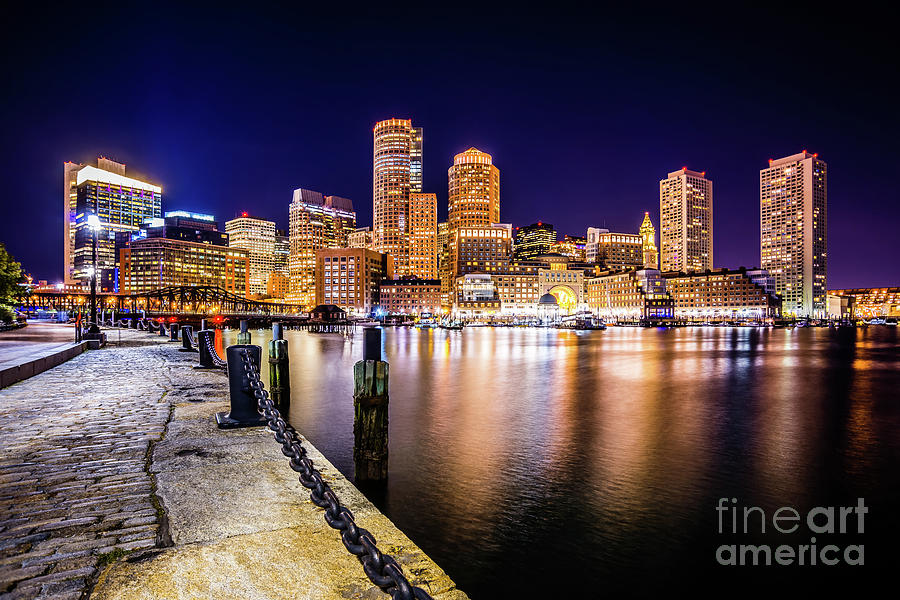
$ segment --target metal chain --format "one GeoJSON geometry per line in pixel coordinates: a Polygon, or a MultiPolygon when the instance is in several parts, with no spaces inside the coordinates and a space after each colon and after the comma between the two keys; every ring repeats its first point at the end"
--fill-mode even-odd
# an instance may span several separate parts
{"type": "Polygon", "coordinates": [[[356,524],[352,512],[341,504],[337,496],[312,463],[295,430],[283,418],[261,382],[259,373],[246,350],[241,350],[241,358],[254,396],[276,441],[282,445],[282,453],[290,459],[290,467],[299,474],[299,482],[310,491],[310,498],[315,505],[325,509],[324,517],[329,526],[341,532],[341,540],[346,549],[357,557],[362,564],[364,572],[371,581],[394,600],[433,600],[429,594],[422,589],[411,585],[396,560],[377,549],[375,536],[356,524]]]}
{"type": "Polygon", "coordinates": [[[216,367],[225,368],[227,367],[227,361],[222,359],[218,353],[212,341],[212,336],[205,336],[206,342],[207,350],[211,357],[213,362],[216,367]]]}

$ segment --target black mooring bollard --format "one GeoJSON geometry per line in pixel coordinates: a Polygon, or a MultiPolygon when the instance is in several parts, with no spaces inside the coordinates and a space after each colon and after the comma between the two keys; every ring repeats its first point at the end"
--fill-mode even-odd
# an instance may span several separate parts
{"type": "Polygon", "coordinates": [[[176,321],[170,324],[170,341],[179,341],[179,325],[176,321]]]}
{"type": "Polygon", "coordinates": [[[182,347],[179,351],[186,352],[197,352],[197,349],[194,348],[192,342],[192,326],[188,325],[185,325],[180,328],[180,332],[182,343],[182,347]]]}
{"type": "Polygon", "coordinates": [[[388,413],[389,395],[388,390],[389,366],[387,362],[381,360],[381,328],[365,328],[364,333],[364,359],[354,364],[354,451],[355,481],[360,482],[385,482],[388,475],[388,413]]]}
{"type": "Polygon", "coordinates": [[[207,320],[205,319],[201,319],[200,324],[199,330],[197,331],[202,331],[207,329],[207,320]]]}
{"type": "Polygon", "coordinates": [[[229,346],[226,351],[231,409],[228,413],[222,412],[216,413],[216,421],[220,429],[260,426],[264,426],[266,422],[264,418],[258,411],[258,403],[249,384],[249,379],[243,362],[242,351],[249,352],[251,361],[258,371],[261,358],[261,348],[257,346],[240,344],[229,346]]]}
{"type": "Polygon", "coordinates": [[[219,368],[212,355],[211,352],[216,352],[214,342],[215,331],[211,330],[202,330],[198,332],[197,343],[199,354],[199,366],[194,368],[201,369],[210,369],[219,368]]]}
{"type": "Polygon", "coordinates": [[[164,337],[168,334],[167,333],[165,325],[163,321],[159,321],[158,323],[159,327],[159,335],[160,337],[164,337]]]}

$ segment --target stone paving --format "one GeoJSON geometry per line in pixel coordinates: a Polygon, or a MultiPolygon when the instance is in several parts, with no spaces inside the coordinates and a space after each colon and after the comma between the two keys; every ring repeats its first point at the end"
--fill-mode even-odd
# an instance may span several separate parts
{"type": "Polygon", "coordinates": [[[155,495],[155,481],[149,467],[152,444],[161,439],[171,415],[172,393],[178,390],[170,371],[185,368],[197,355],[178,354],[172,344],[138,331],[125,331],[120,346],[84,353],[64,364],[0,391],[0,597],[4,600],[38,598],[73,600],[86,597],[102,566],[123,555],[172,544],[168,538],[165,515],[155,495]]]}

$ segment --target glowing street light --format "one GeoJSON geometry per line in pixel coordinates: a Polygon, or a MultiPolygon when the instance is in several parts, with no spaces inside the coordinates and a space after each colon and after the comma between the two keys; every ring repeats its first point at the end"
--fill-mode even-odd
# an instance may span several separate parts
{"type": "Polygon", "coordinates": [[[98,254],[97,248],[98,244],[98,236],[101,229],[101,224],[99,218],[95,213],[87,216],[87,225],[92,233],[92,244],[93,266],[86,271],[91,279],[91,318],[89,334],[96,339],[99,339],[100,330],[97,321],[97,294],[98,254]]]}

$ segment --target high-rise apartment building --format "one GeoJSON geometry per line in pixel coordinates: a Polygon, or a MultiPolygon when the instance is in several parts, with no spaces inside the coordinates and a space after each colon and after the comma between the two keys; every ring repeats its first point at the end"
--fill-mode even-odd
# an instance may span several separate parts
{"type": "Polygon", "coordinates": [[[307,306],[314,305],[316,296],[315,289],[315,250],[326,248],[346,248],[348,244],[348,237],[356,228],[356,216],[350,200],[334,196],[324,196],[318,192],[301,188],[294,191],[292,201],[289,207],[289,235],[290,245],[289,268],[290,287],[289,300],[307,306]]]}
{"type": "Polygon", "coordinates": [[[550,253],[551,249],[557,238],[557,234],[552,225],[548,223],[540,222],[525,226],[516,228],[515,232],[513,253],[515,258],[520,259],[532,259],[541,255],[550,253]]]}
{"type": "Polygon", "coordinates": [[[374,128],[373,209],[373,243],[375,251],[391,254],[399,277],[409,275],[409,245],[410,241],[409,204],[411,192],[421,192],[422,178],[423,135],[422,128],[413,127],[410,119],[388,119],[376,123],[374,128]]]}
{"type": "Polygon", "coordinates": [[[448,310],[452,303],[450,295],[451,282],[450,273],[449,232],[449,224],[445,221],[438,223],[437,231],[438,267],[438,272],[441,283],[441,307],[448,310]]]}
{"type": "Polygon", "coordinates": [[[438,279],[437,216],[437,199],[434,193],[411,192],[409,206],[410,239],[409,258],[409,275],[424,279],[438,279]]]}
{"type": "Polygon", "coordinates": [[[249,263],[247,294],[251,296],[259,296],[267,294],[267,285],[269,276],[276,268],[276,224],[272,221],[256,218],[244,212],[239,217],[225,222],[225,230],[229,237],[229,247],[245,249],[248,253],[249,263]]]}
{"type": "Polygon", "coordinates": [[[280,273],[287,278],[289,274],[290,239],[283,230],[276,230],[274,253],[274,272],[280,273]]]}
{"type": "Polygon", "coordinates": [[[774,279],[776,292],[782,299],[783,313],[799,316],[824,316],[826,311],[827,269],[827,165],[814,154],[804,152],[770,161],[768,168],[760,170],[760,244],[761,268],[766,269],[774,279]]]}
{"type": "Polygon", "coordinates": [[[713,182],[705,177],[705,172],[697,172],[685,168],[669,173],[667,178],[659,181],[660,198],[661,270],[666,271],[702,271],[713,268],[713,182]]]}
{"type": "Polygon", "coordinates": [[[125,175],[125,165],[100,157],[97,167],[64,163],[65,203],[65,226],[64,235],[65,275],[68,282],[89,281],[89,274],[93,268],[93,238],[95,234],[88,226],[88,216],[97,215],[101,224],[97,234],[97,261],[99,289],[112,291],[115,286],[115,271],[117,267],[116,234],[137,233],[146,219],[161,217],[161,187],[125,175]]]}

